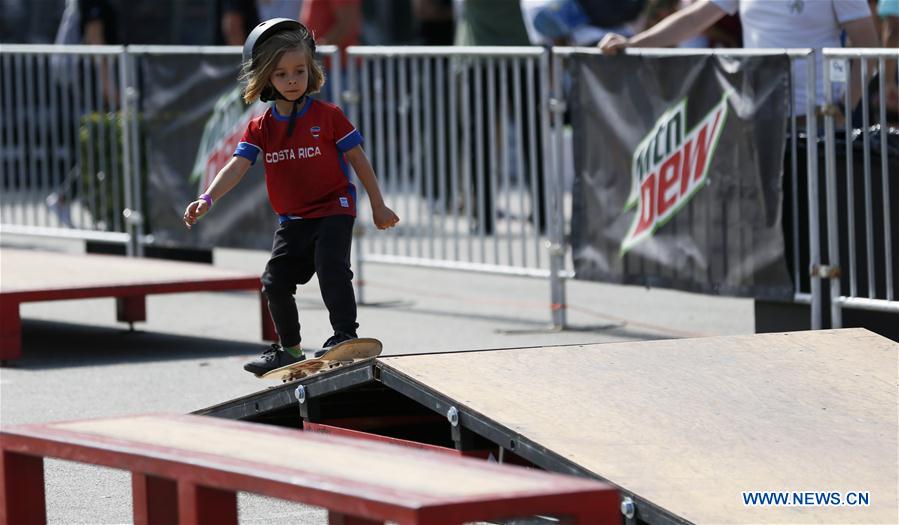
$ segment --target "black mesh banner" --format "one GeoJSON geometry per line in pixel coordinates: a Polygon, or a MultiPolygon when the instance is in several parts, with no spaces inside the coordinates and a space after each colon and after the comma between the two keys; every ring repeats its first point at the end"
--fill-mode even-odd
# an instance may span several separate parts
{"type": "Polygon", "coordinates": [[[673,288],[708,293],[775,299],[792,298],[793,290],[785,259],[782,226],[782,173],[789,105],[789,59],[785,56],[746,57],[692,56],[656,57],[599,55],[572,55],[569,72],[572,78],[571,101],[575,172],[572,230],[573,255],[577,279],[673,288]]]}
{"type": "Polygon", "coordinates": [[[258,102],[250,107],[243,103],[238,82],[239,55],[201,54],[150,54],[139,56],[141,77],[142,127],[147,150],[146,183],[148,220],[155,244],[204,247],[221,246],[252,249],[270,249],[277,219],[267,199],[262,162],[258,161],[235,187],[204,217],[189,231],[183,226],[182,217],[186,205],[206,188],[219,170],[229,161],[249,121],[264,112],[267,106],[258,102]]]}

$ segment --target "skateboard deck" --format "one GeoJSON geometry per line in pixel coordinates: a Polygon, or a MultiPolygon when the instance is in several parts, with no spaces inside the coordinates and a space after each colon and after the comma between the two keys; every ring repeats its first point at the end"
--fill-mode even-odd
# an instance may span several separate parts
{"type": "Polygon", "coordinates": [[[266,379],[280,379],[284,382],[292,381],[325,372],[364,360],[376,357],[382,352],[382,344],[379,340],[372,338],[357,338],[336,345],[319,357],[305,360],[267,372],[260,377],[266,379]]]}

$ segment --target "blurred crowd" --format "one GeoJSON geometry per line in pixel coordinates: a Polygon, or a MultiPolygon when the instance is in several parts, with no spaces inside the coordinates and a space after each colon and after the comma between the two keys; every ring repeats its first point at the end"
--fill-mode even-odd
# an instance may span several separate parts
{"type": "MultiPolygon", "coordinates": [[[[58,43],[63,35],[81,34],[83,43],[202,45],[240,45],[248,33],[259,21],[276,17],[296,18],[315,31],[318,41],[325,44],[414,45],[494,44],[499,45],[594,45],[608,33],[634,35],[652,27],[672,14],[704,0],[126,0],[0,0],[0,43],[58,43]]],[[[702,33],[678,43],[683,47],[741,47],[743,42],[739,12],[722,18],[702,33]]],[[[897,18],[877,3],[886,4],[894,0],[870,0],[873,18],[880,27],[884,45],[897,47],[897,18]]],[[[800,8],[825,0],[791,0],[800,8]]]]}
{"type": "MultiPolygon", "coordinates": [[[[476,12],[485,9],[498,13],[520,12],[513,19],[494,20],[499,25],[523,25],[527,43],[588,45],[596,43],[610,30],[632,34],[652,26],[669,14],[690,5],[696,0],[127,0],[0,0],[0,43],[50,43],[55,41],[66,11],[81,11],[83,23],[98,21],[103,24],[104,43],[195,45],[240,44],[247,33],[258,21],[276,17],[289,17],[308,22],[323,43],[337,43],[334,37],[370,45],[452,45],[459,42],[460,22],[470,4],[476,12]]],[[[682,44],[691,47],[740,47],[741,41],[739,20],[734,16],[726,18],[699,37],[682,44]]]]}
{"type": "MultiPolygon", "coordinates": [[[[352,45],[601,45],[605,53],[629,46],[714,48],[729,47],[819,47],[850,46],[899,48],[899,0],[866,0],[837,0],[0,0],[0,42],[19,43],[209,45],[241,45],[253,27],[263,20],[278,17],[297,18],[313,31],[319,44],[352,45]],[[797,23],[835,26],[810,28],[804,33],[790,28],[797,23]],[[828,37],[811,42],[803,34],[813,35],[812,28],[828,37]],[[789,13],[771,15],[774,3],[789,13]],[[824,7],[835,10],[836,16],[826,15],[824,7]]],[[[895,63],[888,60],[886,75],[888,107],[899,108],[899,89],[888,80],[896,78],[895,63]]]]}

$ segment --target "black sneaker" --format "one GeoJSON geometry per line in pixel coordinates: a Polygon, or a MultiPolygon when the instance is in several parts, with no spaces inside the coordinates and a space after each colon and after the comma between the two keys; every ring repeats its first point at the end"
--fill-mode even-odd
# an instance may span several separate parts
{"type": "Polygon", "coordinates": [[[268,349],[263,352],[261,356],[243,365],[245,370],[254,374],[260,376],[272,370],[304,360],[305,356],[296,357],[285,351],[277,344],[272,344],[268,349]]]}
{"type": "Polygon", "coordinates": [[[339,331],[335,331],[334,335],[327,339],[323,345],[321,350],[316,351],[314,355],[317,358],[324,354],[333,347],[341,343],[357,338],[357,334],[353,333],[352,334],[339,331]]]}

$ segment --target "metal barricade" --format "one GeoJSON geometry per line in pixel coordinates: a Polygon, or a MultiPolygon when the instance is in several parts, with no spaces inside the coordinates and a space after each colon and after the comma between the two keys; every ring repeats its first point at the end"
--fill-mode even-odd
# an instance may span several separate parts
{"type": "MultiPolygon", "coordinates": [[[[0,44],[0,218],[0,232],[11,234],[62,237],[124,244],[128,255],[141,255],[145,245],[153,242],[151,233],[145,231],[145,201],[143,180],[148,176],[140,124],[140,96],[137,73],[141,56],[157,54],[180,55],[240,55],[242,48],[237,46],[77,46],[0,44]]],[[[336,46],[320,46],[316,52],[336,71],[340,71],[340,55],[336,46]]],[[[330,93],[342,93],[342,75],[329,75],[330,93]]]]}
{"type": "Polygon", "coordinates": [[[377,262],[545,278],[550,279],[552,320],[556,329],[565,325],[564,279],[572,274],[563,270],[564,219],[562,214],[560,174],[553,169],[549,109],[549,51],[534,47],[349,47],[348,52],[348,89],[344,97],[352,120],[362,131],[385,197],[402,219],[397,228],[370,236],[369,207],[362,202],[356,235],[360,246],[355,250],[358,300],[364,301],[363,263],[377,262]]]}
{"type": "Polygon", "coordinates": [[[889,92],[899,93],[896,71],[899,66],[899,54],[896,50],[874,49],[824,49],[824,71],[825,122],[828,247],[829,264],[824,270],[830,281],[831,317],[834,328],[842,325],[842,308],[846,307],[899,313],[899,301],[896,296],[896,261],[894,254],[898,223],[894,220],[899,210],[899,182],[894,180],[899,164],[899,107],[888,108],[889,92]],[[876,82],[869,83],[875,69],[878,73],[876,82]],[[836,142],[840,134],[844,143],[841,149],[836,142]],[[856,168],[860,159],[861,173],[856,168]]]}
{"type": "MultiPolygon", "coordinates": [[[[403,219],[397,229],[367,236],[371,222],[365,202],[361,203],[355,264],[359,299],[364,302],[364,263],[379,262],[543,278],[549,280],[553,327],[565,328],[565,279],[574,276],[567,259],[566,224],[572,200],[562,176],[572,152],[564,137],[566,57],[575,51],[596,53],[597,49],[516,47],[350,47],[348,63],[341,67],[341,53],[332,45],[317,50],[327,63],[330,95],[344,102],[351,118],[365,135],[367,148],[387,199],[403,219]]],[[[68,237],[126,244],[128,254],[140,254],[149,237],[144,233],[142,184],[145,168],[140,126],[137,65],[142,54],[240,53],[238,47],[0,45],[0,227],[3,233],[68,237]]],[[[897,312],[894,248],[897,229],[891,220],[899,207],[894,198],[899,185],[889,179],[899,155],[899,127],[884,104],[852,117],[849,88],[841,91],[842,104],[824,104],[826,189],[818,188],[818,101],[834,101],[835,87],[848,85],[849,63],[857,64],[861,76],[899,63],[895,50],[827,49],[823,54],[823,68],[808,58],[812,50],[784,50],[793,63],[794,83],[805,86],[806,103],[790,112],[790,166],[784,177],[793,212],[785,219],[795,245],[790,262],[795,286],[795,301],[811,304],[812,329],[822,327],[821,279],[830,279],[832,326],[840,326],[842,306],[897,312]],[[828,227],[824,231],[817,222],[824,197],[828,227]],[[822,262],[822,231],[826,237],[828,262],[822,262]],[[823,92],[815,85],[823,72],[823,92]],[[836,145],[841,130],[846,144],[836,145]]],[[[676,54],[771,55],[771,50],[631,50],[627,53],[661,57],[676,54]]],[[[883,100],[894,84],[880,74],[873,90],[860,90],[862,107],[869,107],[872,99],[883,100]]]]}
{"type": "Polygon", "coordinates": [[[126,49],[121,46],[54,46],[1,44],[0,49],[0,106],[2,137],[0,141],[2,196],[0,200],[0,226],[5,233],[70,237],[125,243],[131,252],[139,216],[140,188],[135,182],[139,166],[134,152],[139,141],[134,108],[134,68],[126,49]]]}

